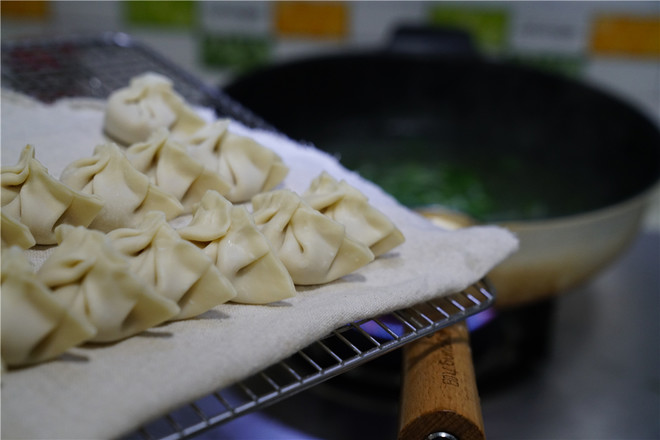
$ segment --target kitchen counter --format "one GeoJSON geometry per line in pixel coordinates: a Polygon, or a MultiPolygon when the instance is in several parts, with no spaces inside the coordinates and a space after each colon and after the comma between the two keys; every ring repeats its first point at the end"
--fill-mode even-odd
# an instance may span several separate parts
{"type": "Polygon", "coordinates": [[[611,267],[587,284],[560,297],[556,304],[554,328],[548,360],[535,374],[504,392],[482,398],[482,408],[488,439],[660,439],[660,278],[660,232],[648,230],[639,236],[630,249],[611,267]]]}

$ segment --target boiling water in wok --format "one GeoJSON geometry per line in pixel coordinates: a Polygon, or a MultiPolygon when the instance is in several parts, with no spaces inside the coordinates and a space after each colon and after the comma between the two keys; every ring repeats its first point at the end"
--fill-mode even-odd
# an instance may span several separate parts
{"type": "MultiPolygon", "coordinates": [[[[373,119],[365,124],[365,120],[333,121],[332,129],[322,130],[315,134],[315,144],[334,153],[347,168],[357,171],[364,177],[378,184],[402,203],[412,208],[440,205],[465,213],[479,221],[494,222],[514,219],[525,220],[560,217],[600,208],[625,197],[632,189],[621,176],[603,173],[596,161],[583,154],[577,145],[573,151],[565,147],[537,151],[532,144],[526,147],[520,133],[508,132],[504,138],[490,138],[487,142],[480,134],[460,132],[456,127],[430,120],[424,128],[424,117],[423,118],[378,121],[373,119]]],[[[625,172],[625,164],[621,164],[620,172],[625,172]]]]}
{"type": "Polygon", "coordinates": [[[646,190],[656,182],[660,173],[660,139],[657,128],[625,104],[599,91],[568,79],[523,68],[468,58],[414,57],[386,53],[369,53],[312,59],[285,64],[244,76],[225,88],[226,92],[292,138],[311,142],[319,148],[337,155],[343,164],[379,184],[409,207],[441,204],[463,211],[482,221],[518,220],[557,217],[586,212],[621,202],[646,190]]]}

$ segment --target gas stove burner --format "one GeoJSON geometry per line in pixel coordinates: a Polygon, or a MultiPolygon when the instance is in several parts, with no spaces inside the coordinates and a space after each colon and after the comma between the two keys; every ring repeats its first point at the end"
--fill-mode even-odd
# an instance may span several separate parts
{"type": "MultiPolygon", "coordinates": [[[[398,338],[406,333],[406,327],[401,321],[391,316],[386,316],[379,321],[386,325],[387,330],[376,321],[368,321],[360,325],[361,328],[376,339],[383,342],[392,340],[396,337],[391,333],[393,332],[398,338]]],[[[466,318],[466,322],[469,330],[473,332],[486,325],[497,316],[497,311],[492,307],[466,318]]]]}
{"type": "MultiPolygon", "coordinates": [[[[551,342],[550,337],[552,329],[555,299],[510,309],[500,310],[492,307],[472,316],[467,319],[476,378],[480,394],[484,395],[501,391],[530,375],[547,357],[551,342]]],[[[313,388],[310,393],[339,405],[363,408],[368,406],[371,410],[395,415],[398,410],[402,377],[402,353],[400,349],[384,355],[313,388]]],[[[375,322],[367,322],[360,327],[374,337],[385,341],[392,337],[375,322]]],[[[387,322],[388,327],[396,331],[396,323],[387,322]]]]}
{"type": "Polygon", "coordinates": [[[480,393],[484,394],[501,391],[523,380],[538,371],[538,367],[546,361],[550,351],[552,341],[551,337],[553,328],[556,305],[556,297],[513,308],[497,310],[497,317],[478,330],[471,333],[471,344],[476,377],[480,393]]]}
{"type": "Polygon", "coordinates": [[[496,318],[497,314],[496,308],[491,308],[484,310],[484,311],[469,317],[466,320],[467,326],[469,331],[472,332],[476,331],[490,322],[496,318]]]}

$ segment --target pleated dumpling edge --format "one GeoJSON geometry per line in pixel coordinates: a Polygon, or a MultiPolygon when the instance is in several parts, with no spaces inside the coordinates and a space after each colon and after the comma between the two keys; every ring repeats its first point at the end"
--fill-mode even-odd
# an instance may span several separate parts
{"type": "Polygon", "coordinates": [[[1,201],[4,226],[14,227],[10,230],[21,235],[17,236],[3,229],[3,241],[9,244],[18,244],[26,248],[31,240],[21,225],[26,225],[36,245],[51,245],[57,243],[54,230],[59,224],[70,224],[74,226],[88,226],[98,217],[104,206],[103,199],[92,194],[88,194],[58,180],[48,173],[48,169],[37,160],[34,147],[28,143],[22,151],[18,163],[14,166],[2,167],[2,186],[1,201]]]}
{"type": "Polygon", "coordinates": [[[374,255],[368,247],[348,236],[344,226],[319,212],[306,203],[299,195],[290,190],[282,189],[259,194],[252,198],[253,216],[255,222],[274,248],[277,255],[289,272],[295,284],[306,285],[325,284],[349,274],[374,260],[374,255]]]}
{"type": "Polygon", "coordinates": [[[302,198],[314,208],[346,227],[347,234],[368,246],[376,257],[384,254],[405,242],[405,237],[398,227],[384,214],[370,204],[368,198],[356,188],[350,185],[344,180],[338,181],[324,171],[313,180],[307,190],[302,194],[302,198]]]}
{"type": "Polygon", "coordinates": [[[233,302],[245,304],[265,304],[292,298],[296,293],[293,282],[283,263],[279,260],[267,239],[255,224],[251,216],[244,206],[235,206],[216,191],[208,191],[194,211],[192,221],[186,226],[177,230],[182,237],[196,244],[214,261],[216,265],[235,287],[237,294],[233,302]]]}
{"type": "Polygon", "coordinates": [[[93,156],[76,160],[68,165],[62,172],[61,181],[81,192],[98,196],[104,201],[103,209],[88,227],[106,232],[119,228],[136,226],[147,212],[155,210],[163,212],[169,221],[183,213],[183,207],[176,197],[164,191],[149,181],[148,177],[133,166],[118,145],[111,142],[95,146],[93,156]]]}
{"type": "Polygon", "coordinates": [[[131,270],[145,282],[154,287],[155,291],[164,297],[176,302],[180,309],[179,313],[169,320],[177,320],[190,318],[201,314],[218,305],[233,299],[236,295],[236,291],[230,282],[198,247],[180,237],[177,233],[167,222],[163,213],[155,211],[146,214],[141,223],[135,228],[123,228],[112,231],[107,235],[110,243],[128,258],[131,270]]]}
{"type": "Polygon", "coordinates": [[[89,341],[96,342],[114,342],[137,334],[164,322],[176,315],[180,310],[176,303],[157,294],[152,287],[138,278],[130,269],[128,259],[112,246],[107,237],[102,232],[81,227],[62,225],[56,228],[56,234],[59,244],[37,271],[37,278],[53,290],[53,294],[61,298],[80,314],[84,315],[97,330],[96,335],[89,341]]]}
{"type": "Polygon", "coordinates": [[[2,314],[1,350],[3,363],[10,367],[33,364],[53,359],[64,353],[69,349],[93,338],[97,329],[79,312],[69,307],[66,301],[58,297],[42,282],[35,276],[35,272],[24,251],[16,246],[2,248],[1,310],[2,314]]]}

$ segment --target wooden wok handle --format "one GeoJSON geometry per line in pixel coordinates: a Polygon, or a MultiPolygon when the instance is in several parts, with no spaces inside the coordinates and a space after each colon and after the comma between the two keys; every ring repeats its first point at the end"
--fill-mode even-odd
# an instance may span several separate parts
{"type": "Polygon", "coordinates": [[[482,415],[473,367],[467,327],[465,322],[460,322],[403,346],[403,381],[398,440],[431,440],[436,439],[481,440],[485,439],[482,415]]]}

